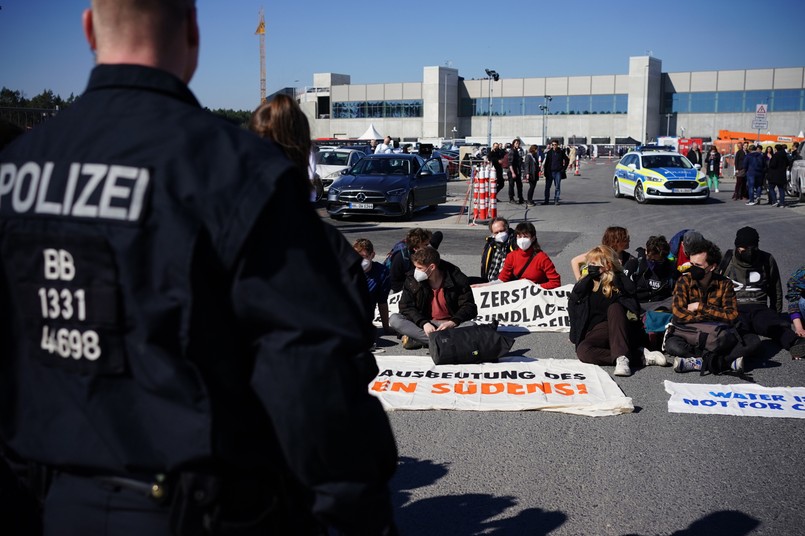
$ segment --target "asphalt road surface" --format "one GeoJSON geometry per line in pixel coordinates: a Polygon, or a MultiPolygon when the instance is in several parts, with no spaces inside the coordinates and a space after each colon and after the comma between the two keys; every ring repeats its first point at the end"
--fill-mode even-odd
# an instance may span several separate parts
{"type": "MultiPolygon", "coordinates": [[[[606,417],[588,417],[542,412],[399,411],[388,413],[396,435],[401,461],[392,484],[398,525],[402,534],[413,535],[797,535],[805,534],[803,419],[669,414],[663,380],[697,384],[742,383],[740,377],[674,373],[671,368],[648,367],[616,382],[635,403],[635,413],[606,417]]],[[[762,205],[749,207],[731,199],[732,182],[722,182],[722,191],[704,204],[670,202],[641,205],[630,199],[612,198],[613,161],[583,162],[581,176],[571,176],[562,184],[562,205],[530,207],[501,203],[499,213],[514,223],[527,219],[535,224],[541,245],[555,263],[564,283],[573,282],[569,259],[598,244],[607,225],[622,225],[631,231],[631,252],[653,234],[671,236],[682,228],[695,228],[724,249],[732,248],[736,229],[748,224],[759,230],[761,248],[774,254],[784,281],[805,258],[805,206],[778,208],[762,205]]],[[[336,223],[349,241],[362,236],[373,240],[379,261],[411,225],[445,232],[439,252],[469,275],[479,275],[480,255],[487,227],[469,225],[466,213],[460,217],[467,190],[467,182],[450,182],[448,203],[433,212],[418,213],[412,222],[380,222],[353,218],[336,223]]],[[[762,357],[752,365],[751,380],[763,386],[805,386],[805,361],[792,361],[789,353],[770,341],[763,341],[762,357]]],[[[512,351],[534,358],[577,359],[565,333],[534,333],[517,336],[512,351]]],[[[430,359],[423,351],[407,352],[392,335],[379,342],[388,355],[421,354],[425,363],[430,359]]],[[[539,182],[536,198],[540,198],[544,182],[539,182]]]]}

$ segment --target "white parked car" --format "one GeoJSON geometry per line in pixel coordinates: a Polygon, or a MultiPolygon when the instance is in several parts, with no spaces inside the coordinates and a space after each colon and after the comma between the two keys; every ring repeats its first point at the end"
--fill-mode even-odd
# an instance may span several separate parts
{"type": "Polygon", "coordinates": [[[345,149],[324,147],[320,149],[316,156],[316,171],[321,179],[324,192],[328,191],[331,184],[336,180],[341,177],[343,170],[351,168],[356,163],[367,154],[365,152],[354,149],[345,149]]]}

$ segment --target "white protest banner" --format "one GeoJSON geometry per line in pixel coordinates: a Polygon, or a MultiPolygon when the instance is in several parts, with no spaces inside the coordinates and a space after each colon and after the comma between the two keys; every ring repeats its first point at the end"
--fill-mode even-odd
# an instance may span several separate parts
{"type": "Polygon", "coordinates": [[[503,328],[525,329],[531,331],[569,332],[570,324],[567,309],[567,298],[574,285],[568,285],[548,290],[527,280],[520,280],[504,283],[477,285],[473,287],[473,293],[478,310],[477,320],[481,322],[490,322],[497,319],[503,328]]]}
{"type": "Polygon", "coordinates": [[[387,410],[418,410],[441,409],[484,411],[505,411],[540,410],[590,416],[605,416],[633,412],[632,398],[626,397],[609,375],[599,367],[572,360],[544,359],[529,361],[511,361],[470,365],[434,365],[427,356],[376,356],[380,374],[369,384],[369,392],[380,399],[387,410]]]}
{"type": "Polygon", "coordinates": [[[665,380],[665,390],[671,395],[668,404],[668,411],[674,413],[690,413],[747,416],[805,418],[805,387],[765,387],[754,384],[711,385],[675,383],[665,380]]]}
{"type": "MultiPolygon", "coordinates": [[[[548,290],[527,280],[520,280],[506,283],[491,283],[472,286],[473,294],[478,310],[477,322],[488,323],[498,319],[501,330],[541,332],[569,332],[570,326],[567,310],[567,298],[574,285],[568,285],[548,290]]],[[[395,293],[388,296],[389,314],[397,313],[401,293],[395,293]]],[[[375,324],[380,325],[379,314],[375,309],[375,324]]]]}

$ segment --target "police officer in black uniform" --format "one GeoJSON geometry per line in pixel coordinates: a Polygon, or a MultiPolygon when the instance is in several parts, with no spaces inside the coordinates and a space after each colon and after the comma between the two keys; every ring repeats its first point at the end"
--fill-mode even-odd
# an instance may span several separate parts
{"type": "Polygon", "coordinates": [[[386,534],[394,532],[388,484],[396,464],[396,446],[384,411],[367,389],[366,365],[372,340],[359,306],[339,283],[336,258],[309,203],[307,179],[269,143],[202,110],[187,85],[196,68],[199,40],[194,0],[95,0],[83,16],[84,30],[97,61],[86,91],[76,103],[0,152],[0,315],[0,438],[12,454],[51,476],[44,498],[45,534],[305,534],[333,528],[347,534],[386,534]],[[296,239],[277,241],[274,234],[292,220],[296,239]]]}

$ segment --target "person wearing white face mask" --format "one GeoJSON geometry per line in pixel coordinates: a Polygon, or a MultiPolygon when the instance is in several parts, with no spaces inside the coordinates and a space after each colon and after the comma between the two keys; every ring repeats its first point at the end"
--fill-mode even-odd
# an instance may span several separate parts
{"type": "Polygon", "coordinates": [[[438,250],[431,248],[421,248],[410,257],[415,270],[409,273],[404,284],[399,304],[399,313],[391,314],[390,325],[402,338],[403,347],[410,350],[429,345],[429,335],[435,331],[475,325],[474,319],[477,315],[477,310],[469,280],[458,267],[441,259],[438,250]]]}
{"type": "Polygon", "coordinates": [[[489,225],[491,235],[486,238],[486,242],[483,251],[481,261],[481,278],[483,282],[493,281],[497,279],[506,257],[510,252],[516,249],[516,234],[511,231],[507,220],[501,216],[493,219],[489,225]]]}
{"type": "Polygon", "coordinates": [[[378,262],[374,262],[375,253],[373,243],[369,240],[365,238],[358,238],[353,244],[353,248],[362,258],[361,266],[365,274],[369,297],[369,308],[373,311],[376,305],[378,310],[384,334],[392,334],[394,333],[389,324],[389,318],[388,297],[390,290],[390,277],[388,268],[383,264],[378,262]]]}
{"type": "Polygon", "coordinates": [[[515,229],[517,248],[506,256],[502,270],[499,275],[499,280],[505,282],[521,279],[527,279],[547,289],[552,289],[561,286],[561,279],[553,263],[546,253],[542,251],[538,242],[534,225],[529,222],[520,222],[515,229]]]}

